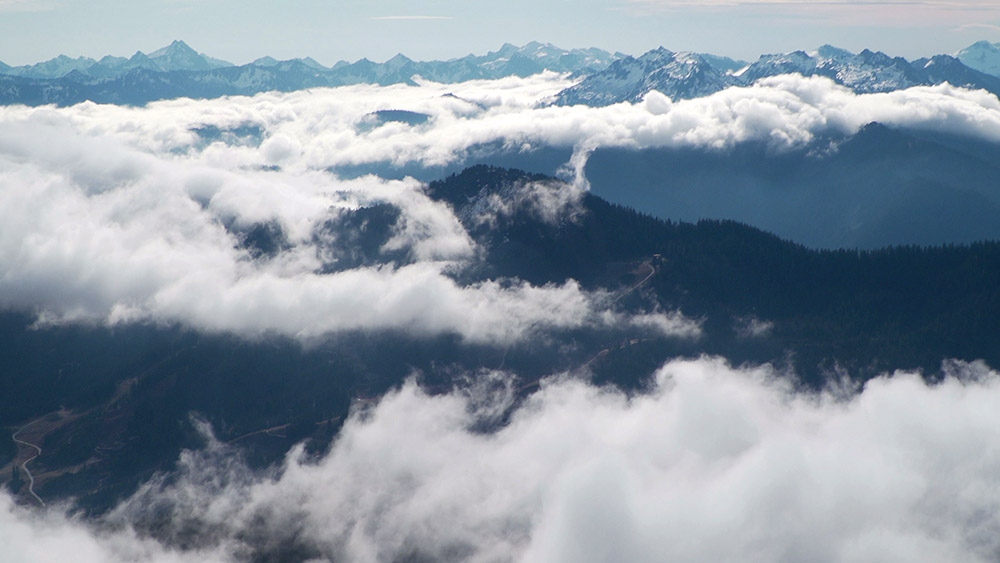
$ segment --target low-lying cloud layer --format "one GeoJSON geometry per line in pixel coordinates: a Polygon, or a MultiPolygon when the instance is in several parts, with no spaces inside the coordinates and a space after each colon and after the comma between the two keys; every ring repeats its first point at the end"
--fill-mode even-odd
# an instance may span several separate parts
{"type": "Polygon", "coordinates": [[[152,153],[188,153],[204,143],[195,130],[211,125],[225,131],[248,125],[261,129],[264,143],[246,142],[239,146],[210,145],[199,158],[215,165],[244,166],[276,165],[313,169],[378,162],[440,165],[458,161],[470,147],[499,142],[510,149],[523,150],[545,146],[589,148],[620,146],[640,148],[670,146],[723,147],[750,140],[765,140],[780,149],[808,143],[818,135],[852,133],[873,120],[891,126],[922,128],[1000,141],[1000,101],[986,91],[970,91],[945,84],[878,94],[857,94],[822,77],[780,76],[765,78],[752,87],[730,89],[702,98],[674,102],[655,91],[639,104],[623,103],[601,108],[545,106],[546,101],[572,83],[557,74],[545,73],[530,77],[443,85],[424,81],[419,87],[399,85],[384,87],[366,85],[200,101],[183,99],[154,103],[143,109],[87,104],[56,110],[5,107],[0,113],[4,121],[30,115],[55,113],[86,135],[109,135],[152,153]],[[400,110],[430,116],[424,124],[390,120],[378,127],[362,127],[371,111],[400,110]]]}
{"type": "MultiPolygon", "coordinates": [[[[994,95],[947,86],[924,87],[884,94],[857,95],[823,78],[780,76],[699,99],[675,102],[654,91],[643,102],[598,108],[544,106],[544,102],[570,83],[563,77],[551,74],[452,85],[360,86],[202,101],[181,99],[135,108],[86,104],[64,108],[0,107],[0,306],[37,311],[44,322],[149,320],[189,324],[197,328],[256,334],[275,332],[306,338],[337,330],[400,329],[423,334],[454,332],[474,341],[512,341],[543,328],[577,328],[608,317],[600,296],[585,293],[574,283],[545,287],[489,282],[462,287],[448,275],[477,254],[476,247],[449,206],[429,199],[415,180],[389,181],[372,176],[343,181],[327,170],[343,166],[406,165],[437,166],[462,162],[471,150],[491,145],[515,152],[547,147],[570,149],[574,155],[564,169],[573,186],[524,193],[541,218],[572,211],[586,182],[582,172],[589,151],[599,147],[690,146],[720,148],[751,140],[766,142],[776,150],[804,146],[821,136],[850,134],[872,121],[1000,140],[1000,103],[994,95]],[[410,260],[329,273],[324,266],[338,259],[338,242],[317,237],[318,228],[348,210],[382,201],[400,207],[401,218],[384,250],[408,253],[410,260]],[[239,246],[240,234],[263,224],[274,228],[282,238],[280,251],[261,257],[239,246]]],[[[486,212],[503,213],[510,201],[496,201],[486,212]]]]}
{"type": "MultiPolygon", "coordinates": [[[[136,119],[151,113],[94,106],[62,112],[44,110],[10,118],[0,130],[0,175],[4,204],[0,210],[0,305],[38,312],[42,322],[98,321],[111,323],[148,320],[183,323],[204,330],[258,334],[272,332],[306,338],[341,330],[397,329],[417,334],[457,333],[470,340],[503,344],[545,328],[575,328],[601,321],[604,297],[582,291],[575,282],[543,287],[495,280],[463,287],[447,274],[475,255],[475,245],[449,206],[429,199],[416,181],[385,181],[372,176],[346,182],[294,160],[288,170],[265,169],[242,159],[245,151],[258,151],[233,141],[179,153],[176,146],[142,146],[161,133],[146,131],[136,138],[80,128],[75,112],[132,112],[136,119]],[[319,238],[320,226],[355,208],[375,203],[392,203],[402,212],[384,249],[409,254],[410,260],[324,273],[324,266],[338,261],[342,248],[334,233],[319,238]],[[259,225],[274,225],[285,246],[273,256],[257,256],[240,245],[240,233],[259,225]]],[[[544,218],[559,216],[579,200],[579,192],[569,185],[540,187],[524,186],[526,202],[544,218]]],[[[258,149],[266,161],[275,160],[275,145],[292,143],[279,133],[265,139],[258,149]]],[[[127,127],[140,131],[146,123],[127,127]]]]}
{"type": "Polygon", "coordinates": [[[97,527],[49,513],[34,513],[0,497],[0,532],[5,556],[21,562],[50,561],[72,552],[76,561],[199,561],[243,559],[282,546],[321,560],[386,561],[405,559],[496,561],[991,561],[1000,556],[1000,412],[1000,375],[978,364],[948,364],[944,381],[930,386],[913,373],[873,379],[861,390],[835,389],[819,394],[794,392],[786,377],[769,368],[733,369],[717,358],[667,363],[646,392],[634,396],[561,377],[550,378],[523,404],[511,408],[510,373],[479,374],[478,380],[495,383],[431,397],[410,382],[366,411],[355,412],[326,456],[310,462],[296,449],[275,475],[252,474],[224,446],[213,442],[203,451],[185,453],[174,480],[153,480],[97,527]],[[126,523],[153,519],[166,542],[184,538],[189,550],[178,552],[133,532],[126,523]],[[513,408],[508,424],[492,433],[477,431],[483,418],[513,408]]]}

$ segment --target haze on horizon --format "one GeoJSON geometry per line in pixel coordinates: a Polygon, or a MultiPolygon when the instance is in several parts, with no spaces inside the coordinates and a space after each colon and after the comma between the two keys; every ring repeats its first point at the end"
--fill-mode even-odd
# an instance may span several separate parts
{"type": "Polygon", "coordinates": [[[661,45],[673,50],[693,50],[751,60],[762,54],[814,48],[827,42],[856,52],[867,48],[909,58],[952,53],[978,40],[1000,41],[1000,1],[856,0],[815,1],[785,0],[584,0],[513,1],[501,4],[466,3],[453,0],[364,2],[353,0],[333,4],[303,0],[295,8],[262,1],[143,0],[122,5],[99,0],[87,4],[65,0],[0,0],[0,34],[6,39],[0,51],[0,60],[10,65],[32,64],[63,54],[73,57],[129,56],[137,50],[149,52],[180,38],[201,52],[242,65],[266,54],[280,59],[309,56],[326,65],[365,57],[380,62],[400,52],[416,60],[447,59],[496,49],[505,42],[522,44],[535,40],[567,48],[594,47],[636,55],[661,45]]]}

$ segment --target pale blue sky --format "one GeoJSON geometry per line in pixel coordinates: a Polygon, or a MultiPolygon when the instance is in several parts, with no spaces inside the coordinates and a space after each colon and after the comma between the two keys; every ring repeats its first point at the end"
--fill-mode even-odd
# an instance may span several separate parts
{"type": "Polygon", "coordinates": [[[0,60],[13,65],[36,62],[60,55],[99,57],[106,54],[129,56],[137,49],[147,53],[180,38],[199,51],[240,64],[264,55],[286,58],[310,55],[325,64],[367,57],[380,62],[400,51],[414,59],[450,58],[497,49],[503,42],[521,44],[536,39],[566,48],[594,46],[636,54],[661,45],[670,49],[705,51],[752,60],[762,53],[810,49],[827,42],[856,51],[867,47],[910,58],[952,52],[981,39],[1000,42],[1000,0],[511,0],[485,3],[453,0],[350,0],[333,2],[314,0],[87,0],[0,0],[0,60]]]}

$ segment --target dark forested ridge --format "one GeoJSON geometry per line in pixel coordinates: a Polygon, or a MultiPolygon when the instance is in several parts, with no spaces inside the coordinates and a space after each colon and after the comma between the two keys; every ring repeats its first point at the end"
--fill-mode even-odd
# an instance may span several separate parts
{"type": "Polygon", "coordinates": [[[701,219],[730,219],[750,224],[813,248],[853,248],[876,249],[891,245],[912,244],[926,246],[1000,239],[999,145],[991,141],[888,126],[873,122],[847,138],[823,138],[795,151],[772,151],[764,143],[743,143],[726,150],[671,148],[636,150],[609,148],[596,150],[587,161],[586,173],[595,194],[611,201],[640,209],[661,218],[694,222],[701,219]]]}
{"type": "MultiPolygon", "coordinates": [[[[766,352],[797,356],[796,367],[804,374],[818,376],[817,366],[839,364],[863,378],[885,369],[918,368],[934,372],[945,358],[1000,360],[1000,244],[994,241],[930,247],[898,246],[873,250],[812,250],[734,221],[701,221],[694,223],[663,221],[587,194],[582,205],[587,211],[576,220],[548,226],[524,217],[478,238],[490,250],[489,275],[514,276],[537,283],[573,278],[592,286],[600,284],[609,264],[654,258],[658,274],[651,280],[658,303],[665,308],[679,308],[687,315],[706,319],[704,351],[734,357],[756,349],[746,360],[774,361],[766,352]],[[733,323],[752,316],[775,324],[769,336],[758,343],[743,342],[734,332],[733,323]]],[[[430,186],[435,193],[448,193],[455,185],[486,186],[492,176],[504,178],[509,172],[479,166],[430,186]]]]}
{"type": "MultiPolygon", "coordinates": [[[[203,334],[185,328],[143,325],[32,327],[33,316],[12,310],[0,315],[0,423],[11,430],[44,416],[44,454],[33,463],[42,478],[38,489],[48,499],[78,496],[84,505],[100,511],[154,471],[169,467],[181,449],[200,443],[189,418],[194,413],[211,423],[220,440],[240,444],[253,464],[273,463],[295,442],[309,438],[314,449],[330,442],[352,405],[364,404],[415,373],[432,392],[451,389],[456,377],[486,369],[509,369],[527,384],[554,372],[580,372],[626,387],[642,386],[655,368],[674,356],[721,355],[736,363],[773,363],[794,368],[805,385],[821,385],[827,376],[845,371],[859,381],[893,369],[920,369],[933,378],[944,361],[952,358],[1000,364],[1000,244],[992,242],[930,247],[905,246],[865,251],[811,250],[746,225],[729,221],[667,222],[583,192],[556,215],[545,216],[524,193],[531,182],[559,187],[543,176],[480,165],[428,185],[427,194],[450,204],[482,251],[473,262],[453,275],[462,284],[491,279],[545,284],[576,280],[587,290],[607,291],[621,312],[679,311],[703,324],[701,339],[671,338],[624,326],[555,331],[511,347],[468,343],[453,335],[418,337],[401,333],[353,333],[333,335],[307,345],[274,336],[249,340],[226,334],[203,334]],[[485,223],[475,213],[498,196],[500,201],[525,201],[485,223]]],[[[350,263],[339,267],[406,261],[405,254],[385,256],[380,249],[400,215],[382,203],[325,224],[349,250],[350,263]]],[[[281,233],[265,225],[242,234],[243,243],[263,253],[281,251],[281,233]]],[[[16,474],[9,465],[0,478],[9,482],[16,474]]],[[[5,465],[15,453],[0,449],[5,465]]]]}

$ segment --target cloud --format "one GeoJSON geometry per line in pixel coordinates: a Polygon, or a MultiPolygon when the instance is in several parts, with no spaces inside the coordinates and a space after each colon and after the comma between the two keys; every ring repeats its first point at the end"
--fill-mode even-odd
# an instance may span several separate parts
{"type": "Polygon", "coordinates": [[[960,25],[950,31],[957,32],[964,32],[978,30],[984,30],[996,32],[1000,31],[1000,25],[981,23],[967,23],[960,25]]]}
{"type": "Polygon", "coordinates": [[[734,329],[737,335],[741,338],[761,338],[769,336],[774,327],[773,321],[765,321],[750,315],[749,317],[741,317],[734,320],[734,329]]]}
{"type": "Polygon", "coordinates": [[[583,205],[583,198],[585,191],[582,186],[554,180],[532,181],[506,186],[499,190],[481,195],[474,200],[474,204],[467,213],[469,222],[480,225],[495,225],[498,219],[510,217],[518,213],[524,213],[544,223],[553,224],[576,222],[585,212],[583,205]]]}
{"type": "Polygon", "coordinates": [[[372,17],[368,19],[384,21],[389,20],[451,20],[455,18],[448,16],[417,15],[402,15],[400,16],[388,16],[372,17]]]}
{"type": "Polygon", "coordinates": [[[550,287],[506,286],[493,281],[463,288],[444,273],[450,261],[470,255],[473,245],[447,206],[429,200],[416,182],[385,182],[371,177],[341,184],[318,172],[289,177],[278,173],[241,173],[160,160],[102,140],[74,138],[72,130],[25,127],[14,124],[0,135],[6,158],[0,162],[0,174],[5,180],[0,270],[3,305],[44,311],[48,322],[102,319],[112,323],[146,319],[186,323],[205,330],[256,333],[274,332],[309,338],[337,330],[402,329],[419,334],[458,333],[474,340],[514,341],[535,327],[580,326],[592,310],[588,296],[573,283],[550,287]],[[319,273],[323,265],[311,238],[318,225],[340,210],[357,204],[356,198],[396,203],[403,212],[406,223],[390,242],[396,248],[411,248],[417,263],[400,266],[390,263],[329,274],[319,273]],[[225,225],[251,225],[274,221],[293,246],[272,260],[253,261],[225,225]]]}
{"type": "Polygon", "coordinates": [[[671,313],[654,313],[638,315],[633,316],[629,321],[636,326],[650,328],[665,336],[683,336],[689,338],[698,338],[703,334],[700,323],[687,318],[677,312],[671,313]]]}
{"type": "MultiPolygon", "coordinates": [[[[860,96],[824,78],[791,75],[768,78],[749,88],[732,88],[701,99],[673,101],[654,91],[641,102],[597,108],[544,106],[544,101],[572,82],[552,72],[529,77],[446,85],[424,82],[417,86],[357,86],[198,101],[179,98],[139,108],[82,104],[67,108],[0,107],[0,306],[40,312],[42,322],[115,322],[149,321],[185,324],[199,329],[257,335],[275,332],[308,339],[341,330],[402,330],[416,334],[456,333],[471,340],[510,342],[544,330],[596,326],[614,316],[600,296],[583,291],[574,283],[542,287],[496,280],[464,287],[451,276],[479,251],[450,206],[429,199],[418,182],[365,176],[346,181],[327,171],[343,166],[454,166],[486,146],[516,154],[546,147],[565,148],[574,155],[564,168],[573,184],[530,184],[512,198],[484,201],[480,224],[507,213],[511,205],[530,208],[540,218],[551,221],[578,212],[587,155],[597,147],[697,147],[719,149],[750,141],[763,141],[777,151],[802,147],[823,136],[849,135],[871,121],[1000,141],[1000,101],[992,94],[944,85],[860,96]],[[355,208],[385,202],[401,210],[380,262],[351,270],[333,267],[345,257],[336,236],[319,236],[325,225],[355,208]],[[241,245],[241,233],[265,224],[282,238],[272,255],[257,255],[241,245]],[[404,109],[431,116],[422,125],[389,122],[375,128],[358,126],[372,111],[404,109]]],[[[642,321],[618,320],[619,326],[671,327],[670,319],[652,317],[642,321]]]]}
{"type": "MultiPolygon", "coordinates": [[[[95,322],[105,323],[146,322],[179,323],[202,330],[259,336],[273,333],[308,339],[339,331],[398,330],[417,335],[457,334],[470,341],[505,345],[544,331],[605,325],[606,298],[583,290],[574,281],[539,287],[513,280],[492,280],[461,286],[451,275],[478,251],[449,205],[429,199],[422,185],[412,180],[386,181],[370,175],[346,182],[302,162],[304,149],[326,129],[308,135],[274,132],[257,145],[237,139],[193,149],[200,141],[192,131],[207,123],[222,130],[236,129],[248,116],[199,114],[200,103],[180,102],[190,113],[190,127],[178,127],[171,104],[138,112],[88,104],[66,111],[7,108],[0,137],[0,191],[5,202],[0,213],[0,305],[39,313],[40,323],[95,322]],[[379,203],[392,205],[401,212],[382,250],[410,257],[401,264],[386,256],[381,263],[329,272],[345,252],[336,235],[318,236],[324,226],[356,208],[379,203]],[[241,245],[241,234],[260,225],[271,225],[283,244],[273,256],[257,255],[241,245]],[[274,161],[287,168],[274,170],[274,161]]],[[[515,202],[549,221],[578,206],[581,192],[561,183],[532,183],[521,188],[515,202]]],[[[253,117],[264,123],[270,109],[281,123],[294,108],[264,104],[253,117]]],[[[482,210],[482,214],[502,214],[508,201],[482,210]]],[[[628,326],[624,316],[615,326],[628,326]]]]}
{"type": "Polygon", "coordinates": [[[141,553],[167,560],[191,560],[189,551],[171,551],[170,538],[180,537],[210,556],[245,559],[278,546],[302,548],[303,559],[388,561],[406,558],[541,561],[785,560],[990,561],[1000,555],[1000,418],[1000,376],[981,364],[949,363],[943,381],[930,385],[914,374],[899,373],[871,380],[855,395],[837,389],[818,394],[797,392],[787,378],[768,367],[734,369],[718,358],[670,362],[657,372],[647,392],[631,395],[557,375],[542,382],[541,389],[509,413],[509,424],[483,433],[479,420],[511,408],[509,373],[479,374],[492,384],[429,396],[411,381],[370,408],[354,412],[328,453],[315,460],[294,449],[278,472],[255,474],[246,468],[231,449],[210,439],[207,448],[183,454],[175,474],[154,479],[95,528],[90,524],[16,508],[0,496],[0,536],[18,561],[51,561],[57,549],[99,552],[107,561],[128,559],[121,553],[141,553]],[[164,546],[130,529],[153,518],[164,546]]]}
{"type": "MultiPolygon", "coordinates": [[[[1000,139],[1000,106],[994,95],[981,91],[969,91],[947,85],[913,88],[888,93],[858,95],[822,77],[803,78],[793,75],[768,78],[749,88],[733,88],[700,99],[673,101],[654,91],[640,104],[621,104],[600,108],[539,106],[572,82],[548,72],[525,79],[516,78],[445,85],[422,81],[420,86],[360,86],[207,101],[177,100],[157,103],[143,109],[83,105],[61,111],[83,131],[111,135],[141,149],[158,153],[191,151],[199,140],[189,129],[208,122],[226,128],[248,123],[259,125],[270,137],[296,147],[296,157],[283,165],[286,169],[316,169],[383,162],[440,166],[461,161],[473,148],[495,144],[515,152],[550,146],[581,149],[581,157],[594,148],[613,146],[649,147],[662,146],[724,147],[750,140],[763,140],[780,149],[806,145],[821,133],[851,134],[872,120],[891,125],[962,133],[990,140],[1000,139]],[[384,109],[403,109],[431,116],[426,124],[415,126],[394,121],[373,129],[355,127],[366,114],[384,109]]],[[[215,144],[195,156],[214,165],[259,166],[273,162],[272,147],[230,146],[215,144]]],[[[579,161],[569,167],[579,170],[579,161]]]]}
{"type": "Polygon", "coordinates": [[[31,512],[15,505],[7,492],[3,490],[0,494],[0,539],[5,547],[1,557],[3,561],[31,563],[60,560],[71,560],[83,563],[112,563],[134,561],[149,561],[159,563],[171,563],[200,562],[212,563],[234,560],[223,549],[193,550],[183,553],[172,550],[153,540],[139,538],[131,532],[102,533],[78,519],[67,517],[56,512],[31,512]]]}

